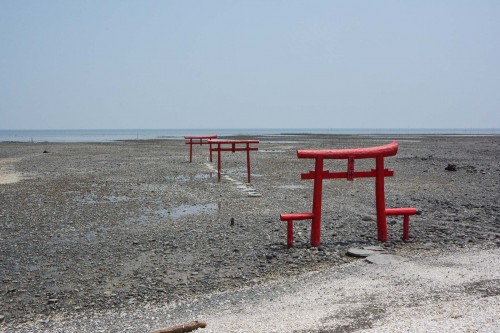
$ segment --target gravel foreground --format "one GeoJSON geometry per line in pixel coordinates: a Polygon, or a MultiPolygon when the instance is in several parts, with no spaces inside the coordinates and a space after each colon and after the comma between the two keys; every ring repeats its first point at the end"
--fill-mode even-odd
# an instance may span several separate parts
{"type": "MultiPolygon", "coordinates": [[[[144,332],[198,319],[208,321],[207,332],[313,332],[394,331],[393,321],[405,330],[426,331],[425,324],[436,326],[436,331],[498,331],[499,269],[500,136],[345,136],[297,135],[261,137],[260,151],[252,153],[252,185],[247,185],[244,153],[223,154],[223,169],[227,177],[218,184],[206,147],[195,146],[193,163],[188,163],[188,147],[180,140],[133,141],[105,143],[0,143],[0,329],[9,332],[37,331],[70,332],[144,332]],[[386,166],[394,170],[396,176],[386,179],[386,207],[416,207],[422,213],[410,219],[410,242],[401,241],[402,228],[400,218],[388,219],[390,242],[380,244],[376,239],[374,179],[324,181],[322,243],[319,249],[309,248],[309,222],[297,222],[294,250],[286,250],[286,225],[279,221],[279,213],[311,211],[312,181],[300,181],[300,173],[313,170],[313,161],[296,159],[295,149],[346,148],[375,146],[399,140],[398,156],[386,159],[386,166]],[[390,266],[377,266],[345,255],[347,248],[381,244],[388,252],[403,256],[408,261],[390,266]],[[249,188],[262,196],[249,196],[249,188]]],[[[356,171],[374,168],[372,160],[356,161],[356,171]]],[[[346,170],[346,162],[327,162],[329,170],[346,170]]]]}
{"type": "Polygon", "coordinates": [[[500,250],[487,250],[469,249],[450,255],[428,254],[424,257],[405,258],[401,263],[386,265],[374,265],[361,260],[337,268],[307,273],[289,278],[282,278],[255,286],[227,292],[221,292],[168,305],[144,305],[132,310],[106,311],[79,314],[69,317],[56,315],[45,321],[21,325],[12,331],[34,332],[38,331],[59,332],[152,332],[152,330],[190,322],[196,319],[207,322],[207,327],[196,332],[295,332],[299,333],[318,332],[494,332],[500,332],[500,272],[500,250]]]}

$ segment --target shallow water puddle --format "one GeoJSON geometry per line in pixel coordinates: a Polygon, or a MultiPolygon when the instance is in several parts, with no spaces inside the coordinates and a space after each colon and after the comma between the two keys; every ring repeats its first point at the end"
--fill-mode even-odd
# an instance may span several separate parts
{"type": "Polygon", "coordinates": [[[194,176],[193,175],[193,179],[198,180],[212,178],[212,173],[208,174],[198,174],[194,176]]]}
{"type": "Polygon", "coordinates": [[[166,176],[165,178],[166,180],[182,182],[190,180],[188,179],[190,178],[184,175],[179,175],[177,176],[166,176]]]}
{"type": "Polygon", "coordinates": [[[75,197],[74,200],[77,204],[95,204],[99,201],[97,201],[97,197],[95,194],[89,193],[87,193],[82,196],[75,197]]]}
{"type": "Polygon", "coordinates": [[[128,218],[123,221],[124,224],[129,225],[142,226],[142,225],[162,223],[161,219],[162,220],[167,219],[178,219],[187,216],[191,215],[208,214],[212,214],[216,213],[219,209],[218,205],[214,203],[208,203],[210,204],[190,205],[182,205],[172,208],[168,208],[150,209],[146,208],[141,210],[144,214],[137,216],[128,218]]]}

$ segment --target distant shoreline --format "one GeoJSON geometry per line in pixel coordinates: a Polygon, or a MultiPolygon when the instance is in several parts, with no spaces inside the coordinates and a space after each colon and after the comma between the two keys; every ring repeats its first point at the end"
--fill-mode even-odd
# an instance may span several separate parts
{"type": "Polygon", "coordinates": [[[448,135],[485,136],[500,135],[500,128],[481,128],[477,129],[473,128],[467,129],[460,128],[438,129],[403,129],[399,128],[371,129],[363,129],[307,128],[290,129],[284,128],[271,129],[265,128],[255,128],[253,129],[113,129],[91,130],[84,129],[78,130],[0,130],[0,142],[29,142],[33,143],[46,142],[104,142],[137,140],[170,139],[181,139],[187,135],[194,135],[217,134],[220,136],[288,136],[311,135],[448,135]]]}

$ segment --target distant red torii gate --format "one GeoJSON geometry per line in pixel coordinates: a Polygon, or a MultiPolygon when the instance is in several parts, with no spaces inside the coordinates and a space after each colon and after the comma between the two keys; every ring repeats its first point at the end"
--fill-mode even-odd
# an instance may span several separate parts
{"type": "Polygon", "coordinates": [[[350,149],[310,150],[298,150],[297,153],[298,158],[309,158],[315,160],[315,170],[301,174],[301,179],[314,179],[314,185],[312,212],[308,213],[280,214],[280,220],[288,222],[288,247],[293,247],[293,221],[310,219],[312,220],[311,233],[311,245],[317,248],[320,244],[321,222],[322,192],[323,179],[332,179],[345,178],[350,181],[358,178],[375,177],[375,185],[377,221],[378,237],[379,241],[386,242],[388,238],[386,218],[387,215],[404,215],[403,237],[406,241],[409,237],[409,215],[416,214],[416,208],[386,208],[384,188],[385,184],[384,178],[390,176],[394,176],[394,171],[384,168],[384,158],[397,155],[398,148],[398,143],[395,141],[389,144],[377,147],[350,149]],[[347,159],[347,172],[331,172],[324,169],[324,159],[347,159]],[[354,163],[355,159],[367,159],[373,157],[376,161],[376,168],[369,171],[354,171],[354,163]]]}
{"type": "Polygon", "coordinates": [[[210,148],[210,162],[212,162],[212,147],[208,140],[217,138],[217,135],[213,134],[215,135],[195,136],[184,136],[185,139],[190,140],[185,142],[185,144],[189,144],[190,146],[190,156],[189,154],[190,159],[189,161],[191,164],[192,160],[192,148],[193,144],[200,144],[198,145],[208,144],[210,145],[209,150],[210,148]],[[193,140],[197,140],[199,142],[193,142],[193,140]]]}
{"type": "Polygon", "coordinates": [[[229,140],[209,139],[208,142],[211,146],[211,150],[217,151],[218,155],[218,180],[220,183],[221,175],[221,152],[225,151],[230,152],[242,151],[246,151],[247,163],[247,174],[248,184],[251,180],[250,163],[250,151],[256,151],[259,149],[256,147],[251,147],[250,144],[258,144],[260,140],[229,140]],[[212,145],[216,145],[216,147],[212,148],[212,145]],[[238,147],[239,145],[243,145],[243,147],[238,147]],[[229,147],[226,146],[229,145],[229,147]]]}

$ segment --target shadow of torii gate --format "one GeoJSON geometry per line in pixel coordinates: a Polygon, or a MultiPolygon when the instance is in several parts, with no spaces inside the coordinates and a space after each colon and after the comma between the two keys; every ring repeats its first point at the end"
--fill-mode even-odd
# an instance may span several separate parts
{"type": "Polygon", "coordinates": [[[312,208],[312,212],[304,213],[280,214],[280,220],[288,222],[287,242],[288,248],[293,247],[293,221],[311,219],[311,246],[316,247],[320,246],[322,199],[322,193],[323,179],[335,179],[344,178],[351,182],[355,178],[364,178],[375,177],[375,183],[376,206],[377,220],[378,240],[382,242],[388,241],[387,224],[386,215],[401,215],[404,217],[403,226],[403,240],[409,240],[409,216],[416,214],[416,208],[386,208],[384,187],[385,185],[385,177],[394,175],[394,170],[384,169],[384,158],[397,155],[398,148],[398,143],[395,141],[391,143],[377,147],[350,149],[312,150],[298,150],[297,153],[298,158],[311,159],[315,159],[315,170],[307,173],[301,173],[301,179],[312,179],[314,182],[314,187],[312,208]],[[324,159],[347,159],[347,172],[331,172],[324,169],[324,159]],[[354,171],[354,163],[356,159],[368,159],[374,157],[376,168],[369,171],[354,171]]]}

